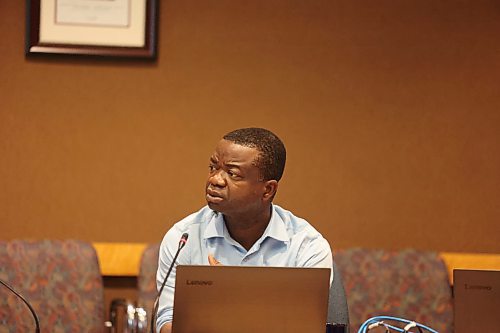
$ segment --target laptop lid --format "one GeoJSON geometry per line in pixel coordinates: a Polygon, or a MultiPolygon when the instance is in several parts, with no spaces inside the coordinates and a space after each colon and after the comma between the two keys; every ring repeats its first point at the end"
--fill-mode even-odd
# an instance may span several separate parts
{"type": "Polygon", "coordinates": [[[262,333],[291,332],[324,333],[327,316],[330,270],[325,268],[298,268],[231,266],[199,266],[177,265],[173,321],[173,333],[262,333]]]}
{"type": "Polygon", "coordinates": [[[499,318],[500,300],[500,271],[476,270],[468,270],[456,269],[453,271],[454,291],[454,319],[455,333],[468,333],[472,332],[491,333],[495,333],[500,332],[499,318]]]}

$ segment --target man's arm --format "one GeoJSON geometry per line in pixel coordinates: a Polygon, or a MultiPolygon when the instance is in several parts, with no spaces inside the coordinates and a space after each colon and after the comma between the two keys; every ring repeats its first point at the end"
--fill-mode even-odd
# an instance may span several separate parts
{"type": "Polygon", "coordinates": [[[301,251],[299,253],[296,263],[298,267],[309,267],[328,268],[331,270],[330,279],[330,283],[332,283],[334,277],[333,266],[333,257],[331,249],[329,244],[326,239],[319,235],[315,237],[309,242],[303,246],[301,251]]]}
{"type": "MultiPolygon", "coordinates": [[[[157,284],[157,289],[159,290],[171,265],[176,252],[178,248],[178,241],[181,237],[182,231],[172,227],[166,234],[160,246],[158,268],[156,280],[157,284]]],[[[176,264],[172,268],[171,273],[160,296],[157,317],[157,332],[164,332],[163,328],[168,325],[169,328],[167,332],[171,332],[171,324],[173,312],[173,303],[175,282],[176,270],[176,264]]],[[[177,262],[184,263],[182,259],[182,255],[179,255],[177,262]]]]}
{"type": "Polygon", "coordinates": [[[317,267],[332,268],[333,264],[333,258],[331,249],[328,241],[324,238],[322,236],[318,235],[303,245],[301,250],[298,255],[297,262],[297,267],[317,267]]]}

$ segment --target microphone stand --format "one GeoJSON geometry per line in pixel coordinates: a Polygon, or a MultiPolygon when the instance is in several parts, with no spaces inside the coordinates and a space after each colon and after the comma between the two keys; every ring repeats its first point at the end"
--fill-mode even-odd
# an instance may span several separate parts
{"type": "Polygon", "coordinates": [[[38,317],[35,311],[30,304],[22,295],[17,292],[8,284],[2,280],[0,278],[0,284],[2,284],[3,285],[18,297],[26,304],[32,314],[34,318],[36,327],[35,326],[35,331],[36,333],[40,333],[40,325],[38,317]]]}
{"type": "Polygon", "coordinates": [[[150,333],[155,333],[156,331],[156,323],[157,315],[159,304],[159,299],[162,292],[165,286],[169,276],[173,268],[179,254],[181,250],[185,245],[187,241],[188,237],[188,233],[184,233],[180,239],[178,248],[167,273],[165,277],[157,295],[153,306],[153,310],[151,318],[151,324],[150,333]]]}

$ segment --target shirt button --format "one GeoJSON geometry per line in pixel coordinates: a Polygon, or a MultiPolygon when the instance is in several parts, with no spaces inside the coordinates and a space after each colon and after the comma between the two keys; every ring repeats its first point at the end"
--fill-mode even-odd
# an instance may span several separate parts
{"type": "Polygon", "coordinates": [[[243,258],[243,262],[247,262],[248,261],[248,257],[244,257],[246,258],[243,258]]]}

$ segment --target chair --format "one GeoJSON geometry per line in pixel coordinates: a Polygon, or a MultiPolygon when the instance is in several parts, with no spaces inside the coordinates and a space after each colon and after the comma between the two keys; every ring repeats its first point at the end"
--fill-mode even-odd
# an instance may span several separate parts
{"type": "Polygon", "coordinates": [[[404,318],[417,321],[433,328],[442,333],[452,332],[453,313],[452,306],[452,295],[446,267],[444,263],[437,253],[410,249],[398,251],[390,251],[353,248],[335,251],[335,260],[344,280],[350,314],[350,332],[357,332],[362,323],[373,316],[386,315],[404,318]]]}
{"type": "Polygon", "coordinates": [[[157,294],[156,275],[158,266],[159,250],[160,246],[159,242],[154,244],[149,244],[145,249],[142,255],[140,263],[138,281],[138,291],[137,306],[145,309],[147,314],[147,323],[150,323],[153,304],[157,294]]]}
{"type": "Polygon", "coordinates": [[[334,277],[330,288],[328,308],[328,316],[327,321],[330,323],[342,324],[348,326],[349,324],[349,316],[347,300],[340,270],[339,270],[336,262],[334,261],[333,265],[333,269],[334,277]]]}
{"type": "MultiPolygon", "coordinates": [[[[9,284],[29,301],[37,313],[40,320],[41,332],[86,332],[97,333],[104,332],[104,312],[103,285],[96,253],[91,244],[81,241],[70,240],[64,241],[49,240],[35,241],[15,240],[11,241],[0,241],[0,278],[9,284]]],[[[35,327],[31,314],[25,304],[7,289],[0,285],[0,332],[33,332],[35,327]]]]}

